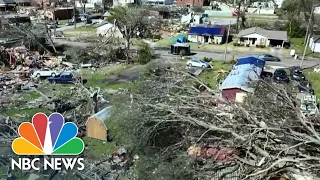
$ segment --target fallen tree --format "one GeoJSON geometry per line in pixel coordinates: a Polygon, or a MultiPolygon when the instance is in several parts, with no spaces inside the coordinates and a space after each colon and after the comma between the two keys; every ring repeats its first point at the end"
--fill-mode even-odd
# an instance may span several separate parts
{"type": "Polygon", "coordinates": [[[138,176],[144,179],[187,179],[191,178],[206,179],[222,179],[228,175],[237,172],[238,179],[259,179],[264,180],[279,176],[285,176],[291,179],[292,174],[301,174],[306,172],[319,176],[320,148],[319,120],[303,116],[296,106],[290,90],[262,81],[256,84],[256,92],[248,96],[243,104],[223,102],[215,90],[209,88],[197,78],[189,74],[179,67],[169,68],[162,64],[151,67],[145,79],[138,83],[136,88],[123,93],[123,97],[117,101],[117,107],[114,111],[112,119],[119,124],[119,128],[124,129],[126,136],[122,134],[117,137],[129,145],[133,152],[141,157],[137,165],[138,176]]]}

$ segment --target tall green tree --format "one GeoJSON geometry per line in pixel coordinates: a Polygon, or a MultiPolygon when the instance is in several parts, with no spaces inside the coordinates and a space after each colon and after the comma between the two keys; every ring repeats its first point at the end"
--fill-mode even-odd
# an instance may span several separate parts
{"type": "Polygon", "coordinates": [[[146,11],[140,8],[134,7],[128,8],[130,7],[117,6],[119,7],[113,8],[110,12],[111,16],[108,17],[108,21],[111,23],[115,22],[115,24],[117,27],[121,32],[124,37],[125,41],[126,53],[126,57],[127,63],[131,63],[130,56],[130,42],[131,38],[139,35],[139,29],[140,29],[144,26],[148,26],[148,24],[146,24],[148,15],[146,11]]]}
{"type": "Polygon", "coordinates": [[[312,10],[314,5],[315,8],[318,5],[320,5],[320,0],[284,0],[284,2],[282,4],[282,9],[284,12],[289,22],[289,24],[293,24],[296,22],[305,22],[305,27],[309,26],[309,30],[308,32],[311,36],[313,33],[313,28],[315,21],[314,14],[312,10]],[[310,23],[309,21],[310,19],[310,23]]]}

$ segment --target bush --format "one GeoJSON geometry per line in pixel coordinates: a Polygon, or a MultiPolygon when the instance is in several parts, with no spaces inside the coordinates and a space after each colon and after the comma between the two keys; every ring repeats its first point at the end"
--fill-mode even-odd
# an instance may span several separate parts
{"type": "Polygon", "coordinates": [[[148,37],[151,39],[161,39],[161,35],[157,34],[153,34],[152,36],[152,34],[148,37]]]}
{"type": "Polygon", "coordinates": [[[244,46],[244,44],[240,44],[240,46],[244,46]]]}
{"type": "Polygon", "coordinates": [[[266,46],[265,45],[261,45],[260,48],[265,48],[266,46]]]}
{"type": "Polygon", "coordinates": [[[232,59],[232,60],[228,62],[233,65],[237,63],[237,59],[232,59]]]}
{"type": "Polygon", "coordinates": [[[262,47],[260,45],[256,45],[257,49],[258,48],[262,47]]]}
{"type": "Polygon", "coordinates": [[[207,62],[210,62],[214,60],[212,58],[204,57],[203,60],[207,62]]]}
{"type": "Polygon", "coordinates": [[[239,46],[239,44],[237,43],[232,44],[235,46],[239,46]]]}
{"type": "Polygon", "coordinates": [[[146,64],[151,61],[151,58],[152,60],[154,53],[153,55],[153,51],[152,48],[149,46],[150,45],[144,42],[142,42],[139,46],[139,48],[137,52],[137,61],[141,64],[146,64]]]}
{"type": "Polygon", "coordinates": [[[246,47],[250,47],[250,44],[246,44],[246,47]]]}

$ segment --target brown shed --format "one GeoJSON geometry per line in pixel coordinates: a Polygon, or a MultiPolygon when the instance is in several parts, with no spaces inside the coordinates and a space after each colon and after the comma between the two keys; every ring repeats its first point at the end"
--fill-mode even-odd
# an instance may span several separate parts
{"type": "Polygon", "coordinates": [[[86,130],[87,136],[93,138],[103,140],[107,140],[108,132],[108,130],[106,126],[104,121],[109,117],[110,109],[112,107],[107,107],[105,108],[93,115],[89,117],[86,123],[86,130]]]}

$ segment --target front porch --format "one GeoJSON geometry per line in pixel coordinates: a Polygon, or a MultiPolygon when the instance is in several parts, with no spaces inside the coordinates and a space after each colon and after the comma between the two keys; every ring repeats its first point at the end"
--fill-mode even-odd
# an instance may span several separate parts
{"type": "Polygon", "coordinates": [[[222,36],[218,36],[204,35],[190,35],[192,34],[188,35],[188,40],[192,42],[204,44],[219,44],[223,43],[223,39],[222,36]]]}

